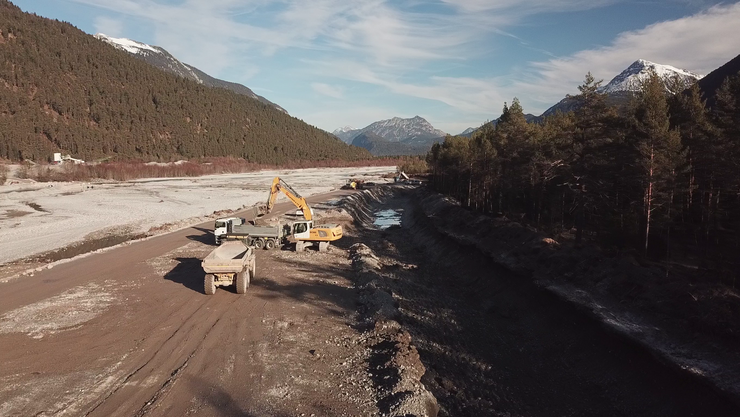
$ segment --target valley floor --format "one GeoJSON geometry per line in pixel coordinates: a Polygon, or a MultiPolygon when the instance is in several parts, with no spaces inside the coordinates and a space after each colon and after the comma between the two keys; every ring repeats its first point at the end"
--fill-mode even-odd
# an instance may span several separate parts
{"type": "MultiPolygon", "coordinates": [[[[395,172],[395,166],[383,167],[341,168],[324,168],[293,170],[281,170],[182,178],[155,178],[121,182],[89,182],[39,183],[19,180],[10,185],[0,186],[0,278],[14,275],[27,269],[7,264],[18,259],[44,254],[40,257],[43,264],[136,238],[173,230],[220,217],[224,217],[233,212],[266,201],[273,177],[279,176],[305,197],[338,189],[351,177],[358,177],[377,182],[384,182],[380,175],[395,172]],[[64,248],[61,253],[52,253],[64,248]]],[[[281,194],[278,201],[286,199],[281,194]]]]}
{"type": "MultiPolygon", "coordinates": [[[[368,192],[337,191],[309,198],[320,219],[342,224],[346,235],[326,252],[281,250],[257,251],[257,276],[244,296],[220,287],[212,297],[204,294],[200,260],[214,248],[207,222],[74,259],[0,285],[0,415],[273,416],[595,416],[740,416],[739,405],[700,379],[672,367],[574,305],[501,268],[484,255],[439,233],[419,205],[421,194],[408,186],[387,186],[368,192]],[[374,222],[379,212],[399,214],[400,223],[381,230],[374,222]]],[[[292,212],[291,203],[276,205],[275,214],[292,212]]]]}

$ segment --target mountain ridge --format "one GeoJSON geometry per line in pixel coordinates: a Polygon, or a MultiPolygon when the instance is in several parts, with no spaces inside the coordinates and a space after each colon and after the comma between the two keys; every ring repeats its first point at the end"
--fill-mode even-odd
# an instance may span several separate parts
{"type": "MultiPolygon", "coordinates": [[[[328,133],[250,97],[219,88],[212,88],[154,67],[129,53],[113,47],[67,23],[24,12],[8,1],[0,0],[0,62],[0,79],[5,80],[5,88],[0,88],[0,157],[12,161],[50,161],[54,153],[59,152],[85,160],[113,160],[168,161],[217,157],[241,158],[256,164],[283,165],[314,161],[332,161],[365,159],[371,156],[367,150],[347,145],[328,133]]],[[[142,49],[142,45],[132,44],[127,46],[142,49]]]]}
{"type": "Polygon", "coordinates": [[[418,115],[411,118],[405,118],[395,117],[374,122],[364,128],[358,129],[353,129],[348,126],[336,129],[332,134],[338,137],[346,143],[351,143],[354,138],[364,132],[370,131],[391,142],[402,142],[407,140],[439,138],[448,135],[443,131],[435,128],[424,118],[418,115]]]}
{"type": "Polygon", "coordinates": [[[707,106],[710,107],[714,106],[716,99],[716,92],[727,78],[734,75],[740,74],[740,54],[708,74],[697,82],[702,93],[703,98],[707,100],[707,106]]]}
{"type": "Polygon", "coordinates": [[[223,88],[234,92],[238,94],[245,95],[266,104],[274,107],[283,112],[288,113],[284,108],[253,92],[250,88],[238,83],[222,80],[211,76],[199,69],[193,66],[179,60],[162,47],[151,45],[127,38],[117,38],[106,35],[102,33],[98,33],[93,36],[99,40],[126,52],[140,59],[157,68],[194,81],[205,86],[215,88],[223,88]]]}
{"type": "Polygon", "coordinates": [[[649,77],[650,71],[655,72],[663,81],[667,88],[668,88],[672,78],[677,76],[681,83],[690,84],[704,77],[703,76],[686,70],[663,64],[659,64],[642,59],[638,59],[610,81],[607,85],[600,88],[600,92],[604,93],[629,92],[635,92],[639,91],[642,84],[649,77]]]}
{"type": "Polygon", "coordinates": [[[346,126],[335,130],[331,133],[346,143],[355,144],[354,140],[364,134],[370,132],[374,135],[363,138],[360,146],[371,151],[374,155],[378,155],[373,149],[383,149],[382,156],[393,155],[412,155],[424,153],[430,149],[433,144],[441,141],[448,134],[443,131],[435,128],[423,117],[417,115],[411,118],[405,118],[395,117],[374,122],[364,128],[356,129],[346,126]],[[378,142],[376,136],[389,144],[396,143],[400,146],[392,146],[385,144],[381,146],[371,146],[372,143],[378,142]],[[393,149],[399,153],[384,153],[389,149],[393,149]]]}

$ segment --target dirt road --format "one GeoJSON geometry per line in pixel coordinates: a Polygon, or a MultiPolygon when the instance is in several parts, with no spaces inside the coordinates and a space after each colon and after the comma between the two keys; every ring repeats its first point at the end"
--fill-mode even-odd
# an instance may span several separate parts
{"type": "MultiPolygon", "coordinates": [[[[355,309],[348,279],[349,261],[344,250],[298,254],[286,251],[258,251],[256,279],[243,297],[228,289],[219,289],[214,296],[204,296],[200,259],[212,249],[208,223],[146,240],[80,259],[4,284],[0,294],[0,416],[60,415],[89,416],[133,415],[280,416],[374,415],[374,402],[363,371],[365,349],[347,348],[358,344],[359,333],[347,325],[355,309]]],[[[326,200],[341,193],[331,193],[308,201],[326,200]]],[[[276,206],[276,213],[290,209],[289,203],[276,206]]]]}

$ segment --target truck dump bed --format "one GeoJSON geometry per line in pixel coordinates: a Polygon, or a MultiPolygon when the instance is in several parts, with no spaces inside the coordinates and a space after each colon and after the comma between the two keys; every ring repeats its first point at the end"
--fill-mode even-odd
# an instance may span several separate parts
{"type": "Polygon", "coordinates": [[[203,260],[201,264],[203,269],[207,273],[220,273],[239,272],[243,270],[244,266],[247,262],[250,255],[251,248],[247,247],[242,241],[227,241],[215,249],[207,256],[203,260]]]}
{"type": "Polygon", "coordinates": [[[280,226],[258,226],[247,224],[241,225],[233,225],[228,233],[231,234],[249,235],[255,237],[265,237],[278,238],[280,235],[280,226]]]}

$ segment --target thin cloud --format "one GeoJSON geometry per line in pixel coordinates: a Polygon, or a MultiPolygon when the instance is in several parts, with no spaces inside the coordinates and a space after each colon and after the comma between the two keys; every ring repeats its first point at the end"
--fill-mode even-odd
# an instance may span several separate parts
{"type": "Polygon", "coordinates": [[[318,93],[326,96],[339,99],[343,98],[343,92],[341,88],[332,86],[324,83],[312,83],[311,88],[318,93]]]}
{"type": "Polygon", "coordinates": [[[111,18],[104,16],[100,16],[95,19],[94,24],[95,29],[99,33],[104,33],[111,36],[115,37],[119,37],[123,36],[124,32],[124,27],[123,22],[117,19],[111,18]]]}
{"type": "Polygon", "coordinates": [[[737,22],[740,22],[740,2],[733,5],[716,6],[694,15],[675,20],[656,23],[639,30],[621,33],[609,46],[577,52],[567,57],[540,62],[532,63],[532,71],[527,79],[520,80],[516,86],[531,98],[530,102],[543,111],[548,107],[568,93],[576,93],[576,87],[582,83],[585,73],[590,71],[597,79],[601,78],[606,83],[638,58],[663,64],[667,64],[701,74],[710,72],[736,56],[740,50],[740,36],[737,36],[737,22]]]}
{"type": "MultiPolygon", "coordinates": [[[[608,46],[577,52],[565,57],[531,63],[512,74],[477,77],[437,77],[427,64],[451,64],[465,66],[466,61],[495,50],[495,37],[515,38],[527,48],[549,54],[513,34],[510,29],[534,14],[586,10],[610,5],[624,0],[537,0],[522,2],[511,0],[439,0],[445,10],[408,6],[408,2],[325,0],[188,0],[175,4],[167,0],[66,0],[86,4],[109,12],[122,13],[151,26],[155,43],[166,48],[179,58],[215,76],[227,70],[238,71],[242,78],[253,75],[263,66],[262,61],[280,62],[283,77],[288,71],[313,91],[333,99],[348,99],[349,93],[337,88],[331,77],[377,86],[382,91],[444,104],[457,112],[480,116],[482,121],[499,112],[504,101],[519,96],[527,112],[541,112],[569,93],[575,93],[587,70],[607,81],[636,59],[642,58],[703,73],[710,71],[736,55],[740,49],[740,37],[736,36],[736,22],[740,21],[740,4],[713,7],[690,17],[654,24],[640,30],[622,33],[608,46]]],[[[96,27],[115,27],[113,22],[98,17],[96,27]]],[[[337,125],[357,122],[336,117],[337,125]]],[[[315,105],[305,104],[305,113],[311,113],[315,105]]]]}
{"type": "Polygon", "coordinates": [[[483,12],[497,12],[508,11],[513,14],[522,16],[546,12],[560,12],[593,9],[618,2],[620,0],[532,0],[524,2],[517,0],[442,0],[442,2],[454,8],[468,12],[478,13],[483,12]]]}

